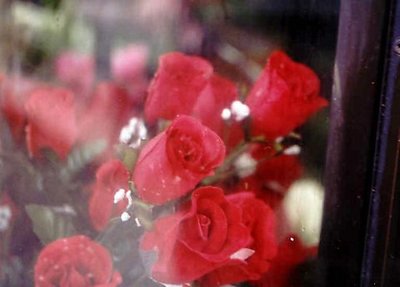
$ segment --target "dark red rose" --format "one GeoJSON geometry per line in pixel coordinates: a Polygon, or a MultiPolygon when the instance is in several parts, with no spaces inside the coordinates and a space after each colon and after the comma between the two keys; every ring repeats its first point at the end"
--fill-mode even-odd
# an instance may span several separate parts
{"type": "Polygon", "coordinates": [[[264,275],[262,279],[254,283],[254,286],[261,287],[285,287],[294,286],[290,283],[291,281],[291,276],[296,267],[307,260],[316,256],[318,251],[318,246],[310,247],[305,247],[302,243],[300,239],[293,235],[289,235],[280,243],[277,256],[275,258],[272,263],[270,270],[264,275]]]}
{"type": "Polygon", "coordinates": [[[265,135],[267,139],[273,139],[277,137],[286,135],[299,126],[305,123],[309,117],[321,108],[327,106],[327,101],[320,96],[320,82],[316,74],[308,67],[304,65],[293,61],[284,53],[280,51],[275,51],[270,57],[263,72],[252,88],[246,100],[246,104],[250,107],[251,125],[253,135],[265,135]]]}
{"type": "Polygon", "coordinates": [[[248,176],[241,178],[239,182],[234,187],[229,189],[233,192],[244,191],[253,192],[257,197],[265,201],[268,205],[274,209],[279,207],[288,189],[293,182],[301,177],[303,173],[303,167],[298,156],[294,155],[288,155],[282,154],[277,156],[275,150],[272,146],[265,144],[253,144],[249,150],[250,155],[257,163],[256,168],[254,173],[248,176]]]}
{"type": "Polygon", "coordinates": [[[74,97],[72,93],[66,89],[51,87],[43,87],[33,91],[25,104],[25,108],[28,121],[28,124],[26,128],[28,149],[31,156],[39,156],[41,148],[48,148],[54,151],[61,159],[65,159],[68,154],[71,150],[77,139],[78,133],[76,119],[74,97]]]}
{"type": "Polygon", "coordinates": [[[225,147],[218,135],[195,119],[189,116],[178,116],[171,124],[168,129],[149,141],[140,154],[134,170],[133,177],[139,196],[145,201],[154,204],[162,204],[170,200],[179,198],[194,188],[203,178],[212,174],[214,169],[223,162],[225,154],[225,147]]]}
{"type": "Polygon", "coordinates": [[[79,142],[88,142],[96,140],[104,140],[106,144],[110,145],[117,140],[121,129],[128,121],[131,116],[133,116],[133,103],[126,91],[114,83],[108,82],[101,82],[96,88],[92,96],[88,107],[81,111],[80,118],[81,123],[80,125],[79,142]]]}
{"type": "Polygon", "coordinates": [[[193,192],[191,201],[184,205],[174,214],[156,220],[153,231],[145,233],[141,243],[143,249],[149,250],[153,249],[157,251],[158,257],[152,269],[152,276],[160,282],[176,284],[190,282],[197,279],[206,274],[231,261],[230,257],[239,250],[249,245],[251,241],[249,230],[242,222],[242,216],[240,208],[226,199],[222,189],[214,187],[202,187],[193,192]]]}
{"type": "Polygon", "coordinates": [[[89,202],[89,213],[91,221],[96,230],[101,230],[105,228],[111,218],[120,215],[125,209],[127,205],[126,198],[114,205],[114,194],[120,189],[128,190],[129,172],[119,160],[111,160],[101,165],[96,173],[96,181],[92,189],[92,193],[89,202]]]}
{"type": "Polygon", "coordinates": [[[174,52],[161,55],[159,62],[159,67],[156,74],[149,87],[147,99],[145,105],[145,114],[146,118],[149,122],[153,122],[160,118],[172,120],[179,114],[183,114],[190,115],[195,104],[200,94],[207,84],[213,73],[213,69],[209,62],[199,57],[192,56],[188,56],[178,52],[174,52]]]}
{"type": "Polygon", "coordinates": [[[123,281],[119,273],[113,270],[113,266],[112,259],[108,251],[104,247],[84,236],[80,235],[67,238],[59,239],[46,246],[40,253],[35,265],[34,272],[35,287],[50,287],[54,286],[65,287],[116,287],[123,281]]]}
{"type": "Polygon", "coordinates": [[[81,54],[77,52],[71,51],[67,51],[69,52],[64,52],[57,57],[55,63],[55,69],[56,75],[60,81],[64,83],[76,93],[80,95],[87,95],[92,87],[94,81],[95,73],[95,65],[94,58],[90,55],[81,54]]]}
{"type": "Polygon", "coordinates": [[[251,233],[252,242],[244,250],[244,255],[238,255],[239,258],[230,262],[219,268],[205,275],[200,281],[202,286],[211,287],[251,280],[255,280],[260,279],[263,274],[270,268],[271,263],[277,252],[276,231],[275,215],[271,208],[262,201],[255,198],[253,194],[246,192],[242,192],[227,196],[228,201],[234,204],[240,208],[242,213],[242,221],[251,233]],[[239,257],[244,256],[244,258],[239,257]]]}

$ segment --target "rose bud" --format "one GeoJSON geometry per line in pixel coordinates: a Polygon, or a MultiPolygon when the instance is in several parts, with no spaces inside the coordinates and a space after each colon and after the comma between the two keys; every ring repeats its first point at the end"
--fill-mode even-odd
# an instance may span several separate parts
{"type": "Polygon", "coordinates": [[[114,204],[114,197],[117,191],[122,189],[128,192],[129,173],[121,161],[115,160],[111,160],[101,165],[96,173],[96,181],[92,188],[92,193],[89,202],[89,213],[91,221],[96,230],[100,231],[106,227],[112,216],[120,216],[125,209],[128,203],[126,199],[124,199],[114,204]]]}
{"type": "Polygon", "coordinates": [[[224,121],[221,115],[222,111],[238,98],[238,92],[234,83],[216,74],[214,74],[211,78],[208,84],[199,97],[193,109],[192,115],[200,120],[205,125],[212,129],[222,137],[224,130],[224,121]]]}
{"type": "Polygon", "coordinates": [[[193,191],[191,201],[182,206],[176,213],[157,219],[154,226],[154,230],[145,233],[140,246],[146,250],[157,250],[158,256],[156,263],[152,266],[152,276],[160,282],[172,284],[180,284],[193,281],[223,265],[231,261],[230,257],[243,248],[249,245],[251,241],[249,230],[243,223],[240,208],[226,199],[221,188],[206,186],[193,191]]]}
{"type": "Polygon", "coordinates": [[[15,141],[19,143],[25,141],[25,127],[27,122],[25,108],[24,110],[24,105],[33,90],[37,88],[41,84],[25,78],[15,77],[7,77],[3,76],[2,82],[0,82],[0,96],[0,109],[8,123],[11,132],[13,136],[15,141]]]}
{"type": "Polygon", "coordinates": [[[179,114],[191,114],[193,108],[200,94],[207,84],[213,73],[213,69],[210,63],[200,57],[188,56],[177,52],[173,52],[162,55],[159,61],[159,67],[156,74],[149,87],[147,99],[145,105],[145,113],[146,119],[150,122],[154,122],[159,118],[163,118],[168,120],[172,120],[179,114]]]}
{"type": "Polygon", "coordinates": [[[76,119],[74,97],[70,91],[60,88],[46,87],[34,90],[25,104],[25,108],[28,122],[26,129],[27,143],[30,156],[38,156],[42,148],[49,148],[55,152],[61,159],[65,159],[76,142],[78,133],[76,119]]]}
{"type": "Polygon", "coordinates": [[[139,196],[145,201],[154,204],[162,204],[170,200],[179,198],[195,187],[203,178],[212,174],[214,169],[223,162],[225,154],[225,147],[223,142],[218,135],[195,119],[189,116],[178,116],[171,124],[168,129],[157,136],[148,142],[141,152],[134,170],[133,177],[139,196]]]}
{"type": "Polygon", "coordinates": [[[275,51],[270,57],[263,72],[252,88],[246,100],[246,104],[250,107],[251,125],[252,135],[263,135],[268,139],[274,139],[280,136],[286,135],[299,126],[305,123],[309,117],[321,108],[326,106],[327,102],[324,98],[320,97],[320,82],[316,74],[308,67],[304,65],[293,61],[284,53],[280,51],[275,51]]]}
{"type": "Polygon", "coordinates": [[[67,238],[59,239],[49,244],[40,252],[34,268],[34,273],[35,287],[46,287],[55,286],[66,287],[70,286],[79,287],[115,287],[122,283],[121,275],[113,269],[112,259],[108,251],[101,245],[91,240],[85,236],[80,235],[67,238]]]}

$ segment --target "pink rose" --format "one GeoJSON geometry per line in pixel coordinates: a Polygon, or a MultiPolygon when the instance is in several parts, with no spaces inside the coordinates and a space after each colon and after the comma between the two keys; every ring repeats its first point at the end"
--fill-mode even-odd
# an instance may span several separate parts
{"type": "Polygon", "coordinates": [[[133,82],[141,78],[145,74],[147,61],[149,56],[149,50],[147,46],[143,45],[132,44],[128,46],[115,51],[113,53],[111,61],[111,66],[113,78],[118,82],[124,83],[128,83],[133,82]]]}
{"type": "Polygon", "coordinates": [[[111,217],[120,215],[125,209],[127,205],[127,201],[126,199],[114,204],[114,194],[120,189],[128,190],[129,173],[123,164],[123,163],[118,160],[111,160],[101,165],[96,173],[96,182],[93,187],[91,196],[89,202],[89,215],[92,223],[96,230],[100,231],[106,227],[111,217]]]}
{"type": "Polygon", "coordinates": [[[42,148],[49,148],[55,152],[61,159],[65,159],[71,150],[77,139],[78,134],[75,111],[75,106],[74,97],[72,93],[66,89],[49,87],[35,89],[31,94],[29,98],[25,103],[25,107],[28,123],[26,130],[26,137],[29,152],[31,156],[38,156],[42,148]]]}
{"type": "Polygon", "coordinates": [[[168,129],[151,140],[144,148],[141,152],[134,170],[133,177],[139,196],[145,201],[154,204],[162,204],[170,200],[179,198],[195,187],[203,178],[212,174],[214,169],[223,162],[225,152],[225,148],[221,139],[212,131],[208,128],[204,126],[197,120],[189,116],[178,116],[171,124],[168,129]]]}
{"type": "Polygon", "coordinates": [[[155,223],[154,230],[146,233],[142,239],[142,248],[149,250],[154,249],[158,251],[158,258],[152,269],[152,276],[160,282],[176,284],[191,282],[225,264],[235,252],[249,245],[251,239],[248,228],[243,223],[240,208],[226,199],[222,189],[214,187],[202,187],[193,192],[191,201],[184,205],[174,214],[158,219],[155,223]]]}
{"type": "Polygon", "coordinates": [[[81,54],[77,52],[72,51],[68,51],[60,54],[56,59],[55,64],[55,71],[58,78],[62,82],[78,94],[82,94],[85,95],[89,92],[94,81],[95,73],[95,63],[93,57],[89,55],[81,54]]]}
{"type": "Polygon", "coordinates": [[[321,108],[327,106],[327,101],[320,96],[320,82],[316,74],[308,67],[304,65],[293,61],[284,53],[280,51],[275,51],[270,57],[263,72],[252,88],[246,100],[246,104],[250,107],[250,113],[252,124],[252,135],[265,135],[267,139],[273,139],[277,137],[286,135],[299,126],[305,123],[309,117],[321,108]]]}
{"type": "Polygon", "coordinates": [[[122,283],[121,275],[113,269],[112,259],[108,251],[104,247],[84,236],[79,235],[71,237],[59,239],[46,246],[40,253],[37,259],[34,269],[34,275],[35,287],[50,287],[54,286],[65,287],[115,287],[122,283]]]}
{"type": "Polygon", "coordinates": [[[209,62],[199,57],[188,56],[178,52],[171,52],[160,57],[158,70],[149,87],[147,99],[145,105],[145,113],[146,119],[150,122],[155,122],[158,118],[162,118],[170,120],[174,119],[176,115],[183,114],[190,115],[193,108],[200,94],[207,84],[213,73],[213,69],[209,62]]]}

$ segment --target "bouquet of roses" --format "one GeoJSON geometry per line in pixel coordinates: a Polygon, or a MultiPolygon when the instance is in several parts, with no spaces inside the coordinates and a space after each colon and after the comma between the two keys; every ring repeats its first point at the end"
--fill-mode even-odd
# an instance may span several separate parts
{"type": "Polygon", "coordinates": [[[1,209],[5,214],[0,228],[1,250],[0,282],[16,282],[20,287],[32,280],[36,286],[181,286],[220,286],[245,282],[253,286],[288,286],[294,268],[316,253],[317,246],[304,245],[298,234],[281,231],[285,216],[280,215],[282,201],[290,185],[302,175],[302,166],[298,157],[300,138],[294,131],[328,103],[320,95],[320,81],[311,69],[290,59],[284,52],[276,51],[271,54],[261,75],[248,92],[239,93],[235,83],[215,73],[211,64],[205,59],[176,52],[167,53],[160,57],[158,69],[144,93],[145,76],[123,61],[116,62],[112,81],[93,83],[93,60],[86,58],[72,59],[68,55],[58,61],[58,85],[0,75],[2,116],[4,120],[1,133],[0,161],[3,171],[1,177],[1,209]],[[23,276],[20,268],[33,271],[33,279],[27,271],[23,276]],[[140,93],[145,94],[145,101],[141,102],[140,93]]]}

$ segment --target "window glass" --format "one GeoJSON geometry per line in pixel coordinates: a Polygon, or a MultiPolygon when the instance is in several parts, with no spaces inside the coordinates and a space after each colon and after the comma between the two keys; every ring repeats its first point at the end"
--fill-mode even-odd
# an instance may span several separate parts
{"type": "Polygon", "coordinates": [[[0,285],[19,286],[254,286],[264,287],[308,286],[316,281],[316,257],[318,253],[324,198],[323,178],[338,17],[338,1],[224,1],[203,0],[185,1],[174,0],[72,1],[49,0],[45,1],[0,1],[0,252],[0,285]]]}

